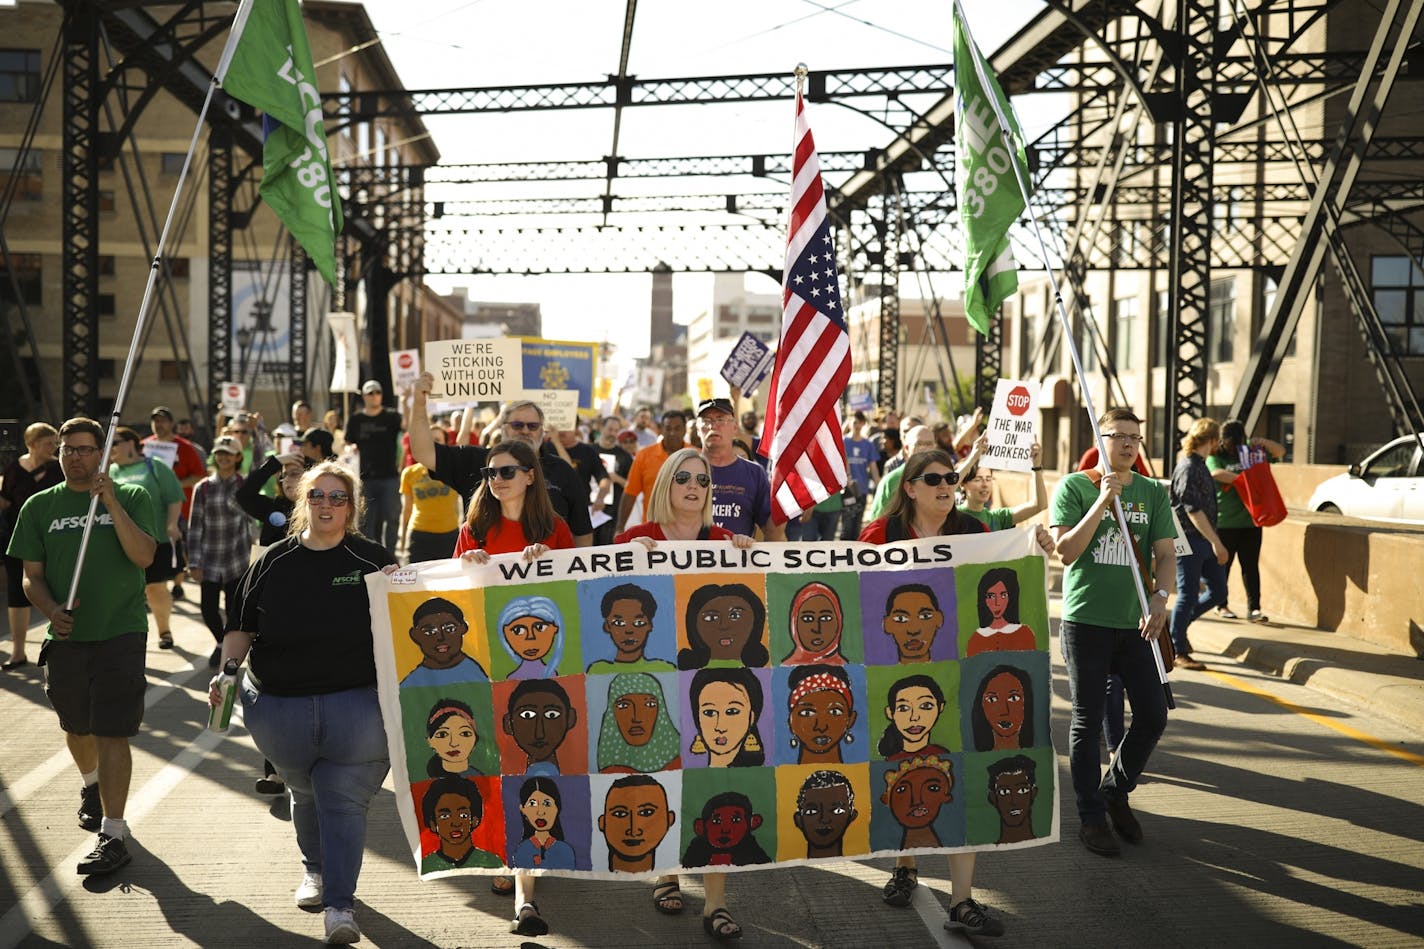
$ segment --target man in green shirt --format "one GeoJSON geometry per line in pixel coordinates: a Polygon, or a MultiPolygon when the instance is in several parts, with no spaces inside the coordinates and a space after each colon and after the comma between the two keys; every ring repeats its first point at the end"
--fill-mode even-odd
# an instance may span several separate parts
{"type": "Polygon", "coordinates": [[[154,501],[165,528],[164,533],[158,535],[159,542],[152,561],[145,571],[145,595],[156,624],[160,648],[172,648],[171,620],[173,597],[169,584],[180,571],[180,563],[175,555],[175,545],[181,540],[180,521],[184,500],[183,488],[176,474],[167,466],[143,454],[141,440],[135,431],[126,427],[116,429],[108,475],[117,484],[131,484],[143,487],[154,501]]]}
{"type": "Polygon", "coordinates": [[[126,846],[127,826],[123,818],[132,769],[129,739],[138,732],[144,710],[146,617],[144,599],[144,571],[152,561],[162,529],[152,498],[140,486],[115,484],[105,472],[102,428],[89,418],[73,418],[61,426],[59,455],[65,482],[32,496],[21,509],[8,553],[24,562],[24,589],[33,606],[50,619],[38,664],[46,667],[46,693],[56,711],[70,752],[84,780],[79,818],[82,829],[99,831],[96,847],[77,865],[79,874],[109,874],[131,861],[126,846]],[[72,611],[63,608],[76,568],[92,497],[99,500],[72,611]]]}
{"type": "Polygon", "coordinates": [[[1166,725],[1167,710],[1152,651],[1165,626],[1167,600],[1175,586],[1174,528],[1167,492],[1161,485],[1132,471],[1141,445],[1140,421],[1129,409],[1109,409],[1099,420],[1107,472],[1075,472],[1062,479],[1053,499],[1050,521],[1059,555],[1064,565],[1062,644],[1068,672],[1072,706],[1069,755],[1071,773],[1081,821],[1080,838],[1089,851],[1110,857],[1121,853],[1116,835],[1134,844],[1143,841],[1142,830],[1127,801],[1166,725]],[[1134,708],[1132,724],[1103,776],[1098,750],[1108,674],[1117,673],[1134,708]],[[1149,558],[1152,575],[1142,577],[1150,598],[1148,616],[1143,616],[1131,571],[1136,549],[1149,558]],[[1114,512],[1114,499],[1120,500],[1130,538],[1125,538],[1114,512]]]}

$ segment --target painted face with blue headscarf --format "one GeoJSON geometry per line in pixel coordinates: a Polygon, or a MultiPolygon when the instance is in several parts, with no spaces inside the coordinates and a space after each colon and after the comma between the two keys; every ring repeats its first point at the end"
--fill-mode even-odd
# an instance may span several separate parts
{"type": "Polygon", "coordinates": [[[506,652],[516,662],[516,669],[507,677],[511,679],[544,678],[554,676],[562,654],[564,642],[561,632],[563,621],[560,610],[550,598],[537,596],[514,598],[501,611],[499,623],[506,652]]]}

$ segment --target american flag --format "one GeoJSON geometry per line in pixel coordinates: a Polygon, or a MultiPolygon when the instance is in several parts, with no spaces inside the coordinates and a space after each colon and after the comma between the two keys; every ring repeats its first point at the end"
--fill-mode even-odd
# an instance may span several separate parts
{"type": "Polygon", "coordinates": [[[783,322],[770,387],[759,451],[770,459],[774,522],[782,523],[843,489],[848,477],[838,404],[847,387],[851,371],[849,336],[840,291],[833,239],[829,227],[820,168],[799,84],[796,93],[793,175],[783,290],[783,322]]]}

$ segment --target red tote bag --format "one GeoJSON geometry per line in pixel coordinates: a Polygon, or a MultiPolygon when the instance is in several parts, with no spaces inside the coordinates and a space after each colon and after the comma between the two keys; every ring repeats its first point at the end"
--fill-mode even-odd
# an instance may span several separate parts
{"type": "Polygon", "coordinates": [[[1285,504],[1272,474],[1268,463],[1259,463],[1243,469],[1238,477],[1231,485],[1239,494],[1244,506],[1257,527],[1267,527],[1282,523],[1287,513],[1285,504]]]}

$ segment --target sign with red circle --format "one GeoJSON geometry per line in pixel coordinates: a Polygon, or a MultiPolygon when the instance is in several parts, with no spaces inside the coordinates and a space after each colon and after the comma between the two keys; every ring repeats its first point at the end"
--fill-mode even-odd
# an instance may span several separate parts
{"type": "Polygon", "coordinates": [[[403,352],[398,355],[398,364],[401,369],[410,369],[414,364],[414,358],[412,354],[408,352],[403,352]]]}
{"type": "Polygon", "coordinates": [[[1006,407],[1010,414],[1017,417],[1025,415],[1032,403],[1032,399],[1025,385],[1016,385],[1008,394],[1006,398],[1006,407]]]}

